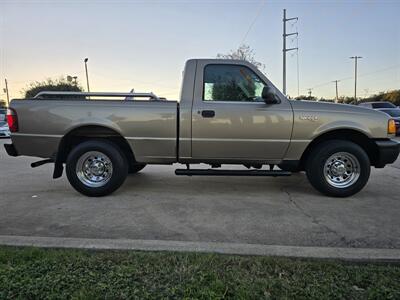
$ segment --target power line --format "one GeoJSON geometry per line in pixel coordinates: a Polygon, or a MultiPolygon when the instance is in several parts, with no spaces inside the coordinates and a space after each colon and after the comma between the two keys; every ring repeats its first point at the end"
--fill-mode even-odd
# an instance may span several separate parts
{"type": "Polygon", "coordinates": [[[379,69],[375,71],[358,75],[358,77],[362,77],[371,75],[382,72],[398,68],[400,68],[400,64],[399,64],[397,65],[396,65],[382,69],[379,69]]]}
{"type": "Polygon", "coordinates": [[[253,20],[250,24],[248,28],[248,29],[243,37],[239,46],[240,47],[244,42],[248,35],[258,18],[261,13],[261,12],[263,8],[266,3],[266,1],[265,0],[261,0],[260,5],[256,14],[253,20]]]}
{"type": "MultiPolygon", "coordinates": [[[[372,75],[378,73],[383,72],[394,69],[400,68],[400,64],[391,66],[381,69],[379,69],[368,73],[364,73],[357,76],[359,77],[362,77],[372,75]]],[[[312,86],[312,90],[313,89],[328,85],[332,83],[332,80],[330,81],[325,82],[312,86]]],[[[350,77],[346,77],[338,79],[338,81],[344,81],[354,79],[354,76],[348,76],[350,77]]]]}

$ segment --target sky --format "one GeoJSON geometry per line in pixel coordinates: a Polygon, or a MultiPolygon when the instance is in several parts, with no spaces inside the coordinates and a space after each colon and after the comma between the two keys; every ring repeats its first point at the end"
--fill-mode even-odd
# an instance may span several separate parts
{"type": "Polygon", "coordinates": [[[226,53],[244,43],[254,49],[256,59],[265,65],[264,73],[278,88],[282,89],[282,10],[287,8],[287,17],[298,17],[298,21],[288,22],[287,32],[299,31],[298,41],[294,36],[287,38],[288,47],[299,47],[299,51],[287,52],[287,87],[289,96],[306,95],[310,87],[315,97],[335,98],[335,84],[331,81],[339,80],[339,96],[354,96],[354,61],[348,57],[356,55],[364,57],[358,63],[358,95],[362,97],[383,91],[400,88],[400,0],[362,1],[222,1],[191,0],[159,1],[85,1],[81,0],[23,1],[0,0],[0,98],[4,99],[4,78],[8,79],[10,98],[21,98],[23,89],[31,82],[68,75],[77,76],[82,86],[86,87],[85,73],[83,59],[88,56],[90,91],[125,91],[152,92],[170,99],[178,99],[184,63],[189,58],[214,58],[219,53],[226,53]]]}

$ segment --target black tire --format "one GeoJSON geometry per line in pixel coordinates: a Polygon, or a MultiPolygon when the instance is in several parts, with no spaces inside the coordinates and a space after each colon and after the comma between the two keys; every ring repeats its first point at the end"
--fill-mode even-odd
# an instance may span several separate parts
{"type": "MultiPolygon", "coordinates": [[[[125,156],[117,145],[109,141],[103,140],[90,140],[77,145],[69,154],[66,163],[66,172],[68,180],[75,190],[87,196],[94,197],[99,197],[109,195],[121,186],[127,177],[128,171],[128,164],[125,156]],[[106,160],[102,168],[96,169],[101,171],[107,170],[100,176],[107,177],[102,181],[100,186],[91,186],[92,181],[89,180],[83,172],[77,172],[77,168],[82,169],[84,164],[83,161],[91,165],[91,157],[94,161],[93,157],[95,157],[96,162],[102,163],[101,158],[106,160]],[[100,153],[98,158],[89,154],[92,154],[100,153]],[[107,171],[111,164],[112,172],[107,172],[107,171]],[[89,155],[89,159],[84,160],[84,157],[89,155]],[[85,185],[84,181],[87,181],[85,185]]],[[[88,170],[92,171],[91,167],[85,169],[88,170]]],[[[100,183],[93,183],[98,185],[100,183]]]]}
{"type": "Polygon", "coordinates": [[[144,168],[145,168],[146,164],[136,164],[132,165],[129,169],[129,174],[135,174],[139,172],[144,168]]]}
{"type": "Polygon", "coordinates": [[[353,195],[361,190],[367,184],[370,174],[370,163],[369,158],[365,151],[358,145],[350,141],[338,140],[329,140],[318,145],[313,149],[308,157],[306,164],[306,173],[309,181],[314,188],[323,194],[334,197],[347,197],[353,195]],[[356,171],[350,173],[359,175],[351,175],[347,176],[347,169],[356,171]],[[337,185],[342,183],[342,178],[344,181],[348,180],[347,184],[339,187],[337,185]],[[337,175],[344,171],[343,166],[346,170],[346,173],[342,175],[337,175]],[[348,167],[353,165],[357,167],[348,167]]]}

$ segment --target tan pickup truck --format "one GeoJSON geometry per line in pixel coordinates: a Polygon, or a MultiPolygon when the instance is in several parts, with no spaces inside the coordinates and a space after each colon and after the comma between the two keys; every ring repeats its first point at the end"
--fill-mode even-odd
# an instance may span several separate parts
{"type": "Polygon", "coordinates": [[[46,159],[32,164],[33,168],[49,161],[55,164],[53,178],[61,177],[65,164],[68,181],[78,191],[89,196],[103,196],[111,193],[121,186],[128,174],[138,172],[148,164],[185,164],[186,168],[175,170],[176,175],[267,176],[287,176],[294,172],[305,171],[310,182],[317,190],[327,195],[341,197],[350,196],[361,190],[369,179],[371,166],[380,168],[395,161],[399,153],[399,144],[391,139],[396,132],[395,123],[385,114],[371,109],[348,105],[289,100],[254,66],[244,61],[205,59],[187,60],[184,71],[180,101],[169,101],[150,94],[41,92],[33,99],[12,100],[7,116],[11,133],[12,144],[5,145],[8,154],[12,156],[24,155],[40,157],[46,159]],[[248,168],[224,169],[220,167],[224,164],[244,165],[248,168]],[[209,164],[210,168],[192,169],[192,164],[209,164]],[[114,97],[128,97],[120,100],[114,97]]]}

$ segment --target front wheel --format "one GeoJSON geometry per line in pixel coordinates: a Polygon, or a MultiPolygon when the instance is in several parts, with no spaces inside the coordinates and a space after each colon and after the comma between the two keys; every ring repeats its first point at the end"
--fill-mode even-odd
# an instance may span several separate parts
{"type": "Polygon", "coordinates": [[[135,174],[139,172],[144,168],[145,168],[146,164],[136,164],[132,165],[129,169],[129,174],[135,174]]]}
{"type": "Polygon", "coordinates": [[[92,140],[80,144],[73,149],[68,156],[66,163],[66,171],[67,177],[71,185],[79,192],[87,196],[96,197],[104,196],[112,193],[122,185],[128,174],[128,164],[124,155],[121,151],[118,146],[111,142],[100,140],[92,140]]]}
{"type": "Polygon", "coordinates": [[[353,142],[340,140],[333,140],[324,142],[314,148],[310,154],[306,164],[306,174],[312,186],[325,195],[336,197],[347,197],[353,195],[361,190],[366,184],[370,175],[370,163],[369,158],[365,151],[359,146],[353,142]]]}

